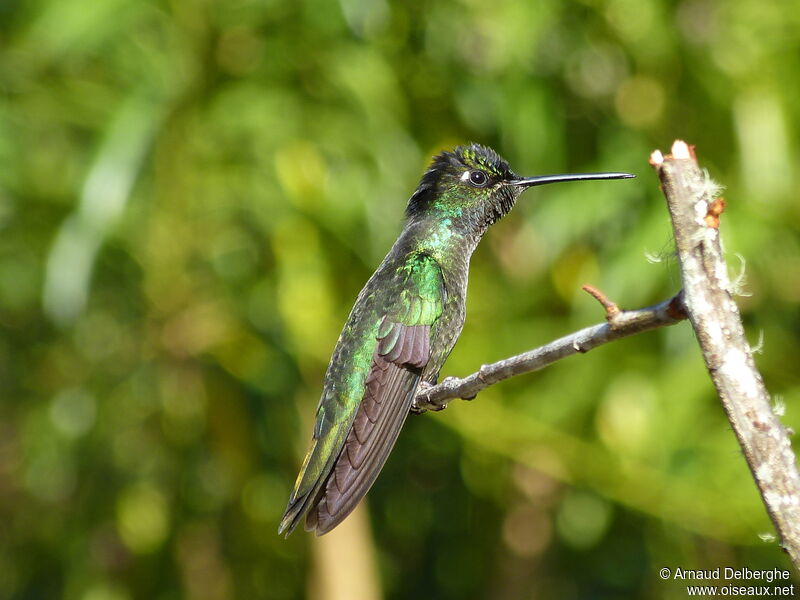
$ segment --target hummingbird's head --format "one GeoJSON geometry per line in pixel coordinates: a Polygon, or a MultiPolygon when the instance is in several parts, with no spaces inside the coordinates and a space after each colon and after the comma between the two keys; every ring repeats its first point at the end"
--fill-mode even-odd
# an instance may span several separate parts
{"type": "Polygon", "coordinates": [[[521,177],[511,171],[507,162],[490,148],[473,143],[441,153],[435,157],[409,201],[406,212],[409,219],[417,217],[438,215],[461,220],[477,233],[481,233],[489,226],[509,212],[522,192],[529,187],[561,181],[629,178],[635,176],[624,173],[607,173],[556,175],[533,177],[521,177]]]}
{"type": "Polygon", "coordinates": [[[448,217],[476,217],[482,222],[486,216],[487,226],[508,212],[512,207],[522,188],[506,184],[517,177],[511,171],[507,162],[490,148],[476,144],[456,147],[453,151],[446,151],[435,156],[408,204],[407,211],[408,217],[437,214],[448,217]]]}

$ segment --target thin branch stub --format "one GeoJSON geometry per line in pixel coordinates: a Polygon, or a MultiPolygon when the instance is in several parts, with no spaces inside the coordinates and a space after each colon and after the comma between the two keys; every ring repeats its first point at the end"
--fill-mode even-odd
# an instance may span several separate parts
{"type": "Polygon", "coordinates": [[[598,301],[603,307],[605,309],[607,321],[613,326],[614,319],[621,311],[617,304],[612,301],[601,291],[595,287],[585,283],[581,288],[588,293],[598,301]]]}

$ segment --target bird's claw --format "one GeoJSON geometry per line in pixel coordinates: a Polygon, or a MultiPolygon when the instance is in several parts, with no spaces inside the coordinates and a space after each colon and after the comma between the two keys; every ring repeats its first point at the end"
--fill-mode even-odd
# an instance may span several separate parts
{"type": "Polygon", "coordinates": [[[435,385],[427,381],[421,381],[418,386],[416,396],[409,411],[414,414],[421,414],[428,411],[437,412],[446,408],[446,403],[442,405],[431,403],[424,393],[435,385]]]}
{"type": "Polygon", "coordinates": [[[427,412],[427,408],[423,407],[418,404],[416,398],[412,403],[411,407],[410,408],[410,413],[411,413],[415,415],[420,415],[426,412],[427,412]]]}

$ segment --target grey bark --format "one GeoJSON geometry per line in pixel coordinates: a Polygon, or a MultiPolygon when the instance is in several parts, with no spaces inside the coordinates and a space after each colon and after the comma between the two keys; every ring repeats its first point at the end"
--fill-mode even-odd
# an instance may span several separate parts
{"type": "Polygon", "coordinates": [[[773,412],[768,392],[755,365],[750,347],[746,339],[738,308],[732,297],[732,289],[723,255],[718,220],[724,208],[724,201],[718,197],[718,188],[698,166],[692,149],[682,142],[675,141],[671,156],[663,157],[659,151],[652,154],[651,161],[659,175],[672,220],[676,246],[682,276],[685,305],[709,372],[767,510],[795,567],[800,571],[800,476],[787,431],[773,412]]]}

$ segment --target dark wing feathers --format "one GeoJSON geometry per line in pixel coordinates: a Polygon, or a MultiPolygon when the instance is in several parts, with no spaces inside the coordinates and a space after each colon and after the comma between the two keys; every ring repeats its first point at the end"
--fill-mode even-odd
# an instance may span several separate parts
{"type": "MultiPolygon", "coordinates": [[[[427,363],[430,352],[430,325],[415,325],[409,326],[394,322],[387,335],[380,340],[376,351],[377,355],[382,356],[388,361],[403,367],[421,368],[427,363]]],[[[389,318],[384,317],[384,322],[389,318]]]]}
{"type": "Polygon", "coordinates": [[[351,512],[373,484],[393,447],[410,409],[420,377],[420,368],[426,364],[430,353],[430,325],[407,326],[396,323],[384,338],[380,339],[373,360],[373,364],[365,384],[365,394],[338,460],[317,504],[307,515],[306,530],[315,530],[321,535],[335,527],[351,512]],[[385,343],[393,338],[394,343],[385,343]]]}
{"type": "MultiPolygon", "coordinates": [[[[350,393],[348,385],[337,388],[335,379],[327,379],[320,404],[314,438],[278,531],[290,533],[305,514],[307,530],[315,530],[320,535],[329,531],[347,516],[371,487],[393,447],[409,411],[422,371],[430,357],[434,325],[442,313],[446,295],[441,269],[433,258],[425,254],[411,254],[391,266],[393,279],[383,280],[384,294],[394,287],[395,293],[386,295],[387,302],[375,312],[368,310],[354,311],[344,331],[370,331],[362,343],[375,344],[361,397],[341,396],[350,393]],[[375,319],[374,329],[363,319],[375,319]],[[352,410],[349,418],[341,409],[352,410]]],[[[342,336],[333,359],[347,362],[353,355],[341,353],[342,336]]],[[[371,280],[359,298],[370,288],[371,280]]],[[[351,348],[359,345],[350,340],[351,348]]]]}

